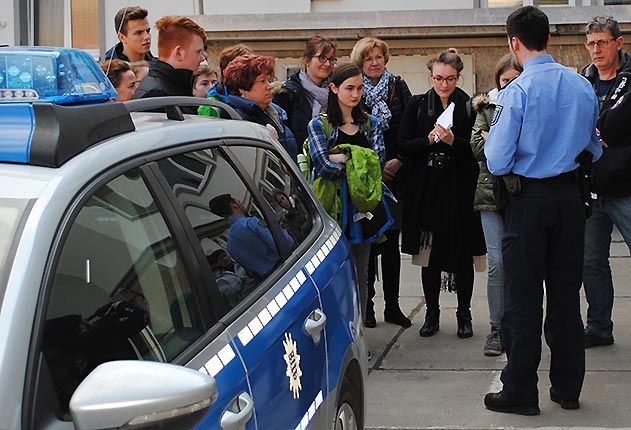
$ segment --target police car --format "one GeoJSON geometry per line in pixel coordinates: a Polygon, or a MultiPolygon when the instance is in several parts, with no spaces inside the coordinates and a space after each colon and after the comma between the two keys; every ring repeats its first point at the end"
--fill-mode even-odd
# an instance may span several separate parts
{"type": "Polygon", "coordinates": [[[87,54],[77,50],[45,48],[0,48],[0,346],[0,428],[25,429],[197,428],[202,429],[362,429],[365,415],[364,386],[367,364],[355,285],[356,279],[347,242],[313,197],[294,164],[263,127],[240,120],[234,111],[218,102],[192,98],[156,98],[119,103],[107,102],[115,93],[104,74],[87,54]],[[234,119],[183,116],[179,106],[210,104],[234,119]],[[211,210],[211,201],[218,196],[228,201],[229,214],[211,210]],[[236,225],[243,220],[256,227],[237,239],[236,225]],[[273,243],[273,250],[261,248],[261,240],[273,243]],[[269,270],[257,270],[261,262],[269,263],[269,270]]]}

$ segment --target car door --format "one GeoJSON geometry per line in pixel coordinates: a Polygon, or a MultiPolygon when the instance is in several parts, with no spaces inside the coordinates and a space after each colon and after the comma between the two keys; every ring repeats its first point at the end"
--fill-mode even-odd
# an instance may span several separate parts
{"type": "MultiPolygon", "coordinates": [[[[259,428],[305,429],[316,420],[321,420],[320,407],[327,392],[327,364],[326,319],[317,287],[306,273],[304,267],[313,255],[312,245],[318,236],[319,220],[313,207],[305,197],[304,190],[295,177],[296,169],[288,164],[273,150],[242,141],[231,142],[227,153],[259,199],[264,201],[259,206],[272,209],[275,223],[293,238],[292,252],[270,277],[273,282],[259,301],[229,327],[245,363],[250,380],[259,428]]],[[[283,235],[277,235],[276,240],[282,241],[283,235]]]]}
{"type": "MultiPolygon", "coordinates": [[[[246,397],[250,395],[245,367],[232,340],[219,320],[209,297],[213,297],[214,280],[200,270],[195,251],[164,190],[150,168],[144,166],[117,173],[112,172],[91,185],[59,229],[61,239],[52,252],[53,266],[44,287],[44,300],[39,312],[39,321],[34,336],[41,338],[39,351],[32,371],[34,375],[33,428],[73,428],[68,405],[74,391],[84,378],[100,364],[114,360],[148,360],[185,365],[210,375],[216,380],[218,389],[200,424],[200,428],[228,428],[223,424],[248,415],[246,397]]],[[[254,428],[253,407],[249,407],[249,428],[254,428]]]]}
{"type": "Polygon", "coordinates": [[[306,427],[311,420],[316,418],[316,410],[327,390],[325,326],[326,318],[323,314],[317,288],[304,273],[302,266],[308,259],[309,244],[313,241],[314,220],[291,182],[288,166],[272,151],[240,142],[241,146],[228,148],[215,143],[201,144],[199,149],[160,160],[156,165],[176,200],[182,214],[193,229],[201,249],[212,269],[227,307],[221,322],[227,326],[238,356],[246,367],[252,396],[248,399],[242,399],[244,403],[253,402],[258,429],[306,427]],[[288,208],[280,208],[274,196],[274,190],[286,192],[288,208]]]}

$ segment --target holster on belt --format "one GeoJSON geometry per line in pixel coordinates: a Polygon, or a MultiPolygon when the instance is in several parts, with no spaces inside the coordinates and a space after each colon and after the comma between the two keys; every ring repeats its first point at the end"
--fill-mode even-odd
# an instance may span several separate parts
{"type": "Polygon", "coordinates": [[[494,176],[494,186],[493,188],[497,211],[502,214],[506,208],[511,197],[518,197],[522,191],[522,181],[520,176],[512,173],[502,176],[494,176]]]}

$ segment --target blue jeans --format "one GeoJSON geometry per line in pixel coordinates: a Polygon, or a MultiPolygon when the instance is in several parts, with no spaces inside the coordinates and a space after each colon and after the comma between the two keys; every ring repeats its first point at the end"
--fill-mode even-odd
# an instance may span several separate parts
{"type": "Polygon", "coordinates": [[[609,262],[611,237],[614,223],[621,233],[631,252],[631,196],[627,197],[615,198],[599,197],[594,203],[592,215],[586,222],[585,250],[583,280],[588,305],[586,330],[602,337],[611,337],[613,332],[613,323],[611,318],[614,298],[614,294],[611,270],[609,262]]]}
{"type": "Polygon", "coordinates": [[[502,262],[502,248],[503,222],[498,212],[484,210],[480,211],[487,251],[488,269],[487,294],[490,316],[490,322],[492,327],[499,329],[504,311],[504,291],[505,287],[503,263],[502,262]]]}

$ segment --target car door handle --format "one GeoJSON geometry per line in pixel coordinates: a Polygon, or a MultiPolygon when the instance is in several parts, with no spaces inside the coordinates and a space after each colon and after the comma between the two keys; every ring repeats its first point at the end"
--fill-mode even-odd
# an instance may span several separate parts
{"type": "Polygon", "coordinates": [[[320,341],[321,337],[321,333],[325,326],[326,322],[326,316],[323,311],[319,309],[315,309],[306,319],[304,325],[305,330],[312,338],[315,344],[318,345],[320,341]]]}
{"type": "Polygon", "coordinates": [[[244,392],[234,399],[222,415],[220,424],[222,430],[245,430],[247,422],[251,419],[253,412],[254,402],[248,393],[244,392]]]}

